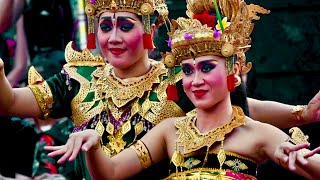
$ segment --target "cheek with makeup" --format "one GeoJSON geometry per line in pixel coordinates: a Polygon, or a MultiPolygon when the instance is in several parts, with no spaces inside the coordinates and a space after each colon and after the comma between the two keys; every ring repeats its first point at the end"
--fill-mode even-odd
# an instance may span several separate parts
{"type": "Polygon", "coordinates": [[[132,60],[139,59],[144,52],[143,43],[143,26],[139,18],[135,14],[126,12],[122,12],[116,13],[115,18],[113,13],[108,13],[108,12],[101,15],[99,22],[98,39],[103,55],[107,58],[109,62],[116,66],[126,66],[128,60],[132,60]],[[117,60],[116,62],[113,60],[117,60]]]}

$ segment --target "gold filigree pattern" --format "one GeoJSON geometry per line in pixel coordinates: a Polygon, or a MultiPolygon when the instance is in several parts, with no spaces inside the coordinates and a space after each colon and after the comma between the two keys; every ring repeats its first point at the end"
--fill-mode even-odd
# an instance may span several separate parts
{"type": "Polygon", "coordinates": [[[96,102],[95,101],[85,102],[84,101],[90,91],[91,88],[90,81],[88,80],[77,72],[77,67],[69,67],[65,66],[64,68],[70,77],[76,80],[80,83],[80,88],[78,93],[73,99],[71,102],[72,116],[73,121],[74,119],[75,125],[76,126],[78,126],[89,120],[95,116],[96,115],[101,113],[105,108],[104,104],[102,100],[98,100],[98,105],[94,107],[93,107],[96,102]]]}
{"type": "Polygon", "coordinates": [[[251,63],[246,64],[246,58],[245,53],[251,46],[251,35],[254,25],[251,21],[260,19],[259,18],[256,13],[267,14],[271,12],[257,5],[247,5],[244,0],[217,0],[218,4],[223,15],[229,19],[231,24],[227,27],[225,29],[219,37],[214,37],[214,29],[206,25],[202,25],[197,19],[193,19],[195,14],[200,14],[206,10],[210,13],[215,13],[214,3],[208,0],[197,1],[193,0],[187,0],[187,14],[189,18],[179,18],[175,21],[172,21],[172,27],[170,35],[172,40],[172,53],[176,60],[176,64],[180,64],[181,59],[187,59],[207,55],[216,55],[228,57],[234,54],[237,55],[241,68],[240,70],[241,74],[245,74],[251,69],[252,65],[251,63]],[[229,48],[223,48],[227,46],[229,48]]]}
{"type": "Polygon", "coordinates": [[[74,50],[72,46],[73,42],[72,41],[68,43],[65,50],[65,56],[67,64],[64,66],[69,66],[67,67],[74,66],[104,66],[106,63],[103,58],[102,56],[98,55],[95,56],[95,55],[91,53],[88,49],[85,49],[82,51],[81,52],[74,50]]]}
{"type": "Polygon", "coordinates": [[[134,150],[138,156],[140,163],[143,168],[147,168],[151,166],[152,165],[152,161],[148,150],[144,143],[142,141],[138,140],[136,143],[129,147],[134,150]]]}
{"type": "Polygon", "coordinates": [[[145,75],[138,77],[126,79],[121,79],[115,76],[113,69],[111,65],[107,65],[104,71],[104,74],[93,74],[98,78],[97,83],[103,85],[102,90],[98,89],[96,93],[105,93],[105,98],[111,98],[113,103],[118,107],[122,107],[132,100],[136,98],[140,98],[144,95],[146,91],[152,91],[152,86],[156,83],[160,83],[162,77],[167,71],[162,63],[151,60],[152,67],[149,72],[145,75]],[[103,75],[99,77],[99,75],[103,75]]]}
{"type": "MultiPolygon", "coordinates": [[[[215,142],[224,140],[226,134],[230,133],[234,128],[241,126],[245,124],[245,117],[243,112],[241,108],[236,106],[232,106],[233,110],[232,120],[224,125],[217,128],[216,129],[205,134],[201,134],[197,128],[195,126],[195,117],[197,116],[187,116],[186,118],[180,119],[175,122],[175,125],[178,130],[177,133],[178,137],[177,141],[179,144],[179,146],[182,146],[184,150],[184,153],[189,153],[198,150],[203,147],[209,147],[215,142]]],[[[187,115],[194,114],[195,113],[191,113],[187,115]]]]}
{"type": "Polygon", "coordinates": [[[85,12],[89,15],[94,15],[98,17],[98,16],[104,12],[131,12],[136,14],[141,15],[146,11],[144,7],[147,6],[146,4],[148,4],[147,8],[150,9],[147,13],[147,15],[151,15],[153,13],[155,6],[154,1],[150,0],[116,0],[118,1],[110,0],[96,0],[94,1],[86,0],[86,4],[86,9],[87,9],[91,10],[85,12]],[[91,7],[89,8],[87,8],[87,7],[91,7]]]}
{"type": "Polygon", "coordinates": [[[46,81],[43,78],[36,70],[33,66],[29,69],[28,76],[28,87],[30,88],[34,95],[43,114],[44,119],[46,119],[50,114],[50,109],[52,106],[54,102],[52,93],[50,88],[46,81]]]}
{"type": "Polygon", "coordinates": [[[49,110],[48,105],[45,99],[44,98],[46,95],[44,91],[40,89],[39,85],[31,85],[27,86],[29,87],[34,95],[37,102],[42,112],[44,120],[45,119],[50,115],[50,108],[49,110]]]}

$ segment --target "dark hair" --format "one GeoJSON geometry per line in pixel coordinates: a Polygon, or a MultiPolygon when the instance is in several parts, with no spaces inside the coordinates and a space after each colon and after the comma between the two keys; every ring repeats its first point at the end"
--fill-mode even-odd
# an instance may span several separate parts
{"type": "MultiPolygon", "coordinates": [[[[238,106],[242,108],[246,116],[249,116],[249,111],[247,99],[247,93],[246,88],[244,84],[245,83],[241,83],[238,87],[236,87],[235,91],[230,93],[231,101],[232,104],[238,106]]],[[[242,78],[240,76],[241,80],[242,82],[242,78]]]]}

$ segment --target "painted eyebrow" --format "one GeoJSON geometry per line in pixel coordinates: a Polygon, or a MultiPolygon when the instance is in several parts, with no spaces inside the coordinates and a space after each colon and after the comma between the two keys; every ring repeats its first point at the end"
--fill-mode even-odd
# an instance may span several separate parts
{"type": "Polygon", "coordinates": [[[219,62],[217,60],[213,59],[208,59],[210,60],[205,60],[198,63],[201,65],[202,65],[206,64],[210,62],[219,62]]]}
{"type": "Polygon", "coordinates": [[[111,17],[109,16],[105,16],[100,18],[100,24],[101,22],[102,21],[111,21],[111,17]]]}
{"type": "MultiPolygon", "coordinates": [[[[126,20],[132,22],[133,23],[137,21],[137,20],[134,19],[130,17],[124,16],[118,16],[117,19],[117,21],[122,21],[126,20]]],[[[111,16],[103,16],[105,17],[101,17],[101,19],[111,21],[112,20],[111,16]]]]}
{"type": "MultiPolygon", "coordinates": [[[[205,64],[209,62],[217,62],[217,60],[213,59],[208,59],[210,60],[206,60],[199,62],[201,66],[202,65],[205,64]]],[[[181,65],[188,66],[190,66],[190,63],[181,63],[181,65]]]]}
{"type": "Polygon", "coordinates": [[[117,20],[120,21],[124,21],[125,20],[129,21],[133,23],[134,23],[138,20],[136,20],[130,17],[126,16],[118,16],[117,20]]]}

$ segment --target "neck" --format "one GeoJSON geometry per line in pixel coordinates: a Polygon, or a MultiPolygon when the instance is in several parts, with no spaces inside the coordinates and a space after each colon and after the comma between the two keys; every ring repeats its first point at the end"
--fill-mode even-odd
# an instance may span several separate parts
{"type": "Polygon", "coordinates": [[[134,77],[138,77],[147,74],[151,67],[151,63],[149,60],[147,54],[146,56],[141,59],[143,60],[139,60],[135,63],[131,65],[129,66],[131,67],[121,69],[119,68],[114,68],[114,72],[116,76],[122,79],[124,79],[134,77]]]}
{"type": "Polygon", "coordinates": [[[212,108],[208,109],[198,109],[197,107],[197,118],[196,125],[200,132],[205,133],[217,128],[218,127],[230,121],[232,116],[232,108],[231,103],[230,96],[226,96],[228,97],[213,106],[212,108]]]}

